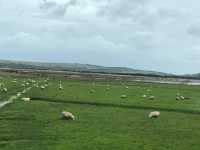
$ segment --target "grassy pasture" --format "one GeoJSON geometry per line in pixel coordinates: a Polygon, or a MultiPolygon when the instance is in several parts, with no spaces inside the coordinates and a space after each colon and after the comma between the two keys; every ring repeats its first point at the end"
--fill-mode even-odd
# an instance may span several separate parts
{"type": "MultiPolygon", "coordinates": [[[[200,136],[200,86],[177,85],[145,83],[139,82],[122,83],[112,82],[104,82],[70,81],[57,78],[48,80],[48,87],[43,90],[35,87],[23,96],[32,98],[31,102],[24,102],[19,99],[12,103],[0,109],[0,150],[80,150],[84,149],[93,150],[161,150],[199,150],[200,136]],[[60,118],[60,113],[64,110],[72,112],[76,117],[76,121],[65,121],[60,118]],[[148,119],[148,113],[153,110],[157,110],[161,112],[160,118],[156,119],[148,119]],[[177,101],[175,99],[177,92],[191,99],[177,101]],[[155,100],[151,100],[142,97],[144,94],[148,96],[155,96],[155,100]],[[60,79],[64,89],[59,91],[59,85],[60,79]],[[126,95],[128,98],[121,98],[121,95],[126,95]]],[[[1,99],[5,100],[14,93],[23,89],[20,85],[25,79],[19,78],[17,84],[12,83],[13,77],[4,77],[1,81],[3,80],[9,88],[8,93],[1,94],[1,99]]],[[[44,85],[44,79],[38,78],[39,85],[44,85]]]]}

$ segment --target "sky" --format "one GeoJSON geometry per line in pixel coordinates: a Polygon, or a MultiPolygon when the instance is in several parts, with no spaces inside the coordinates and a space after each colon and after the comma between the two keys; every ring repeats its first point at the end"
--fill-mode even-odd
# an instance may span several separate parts
{"type": "Polygon", "coordinates": [[[199,0],[0,0],[0,59],[52,62],[82,63],[85,64],[91,64],[107,66],[114,66],[129,67],[137,69],[152,70],[179,74],[196,73],[200,72],[200,17],[199,0]]]}

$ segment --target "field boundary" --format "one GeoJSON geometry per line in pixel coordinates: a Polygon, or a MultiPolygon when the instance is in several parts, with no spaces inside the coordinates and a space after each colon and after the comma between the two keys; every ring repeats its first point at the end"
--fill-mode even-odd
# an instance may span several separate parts
{"type": "Polygon", "coordinates": [[[32,97],[31,100],[35,101],[39,101],[53,103],[64,103],[69,104],[86,105],[94,106],[105,107],[112,107],[128,109],[132,109],[147,110],[151,111],[153,110],[169,112],[173,112],[182,113],[193,114],[200,115],[200,111],[194,110],[177,109],[169,108],[152,107],[148,106],[129,105],[121,104],[106,103],[90,102],[86,101],[82,101],[66,100],[47,98],[36,97],[32,97]]]}

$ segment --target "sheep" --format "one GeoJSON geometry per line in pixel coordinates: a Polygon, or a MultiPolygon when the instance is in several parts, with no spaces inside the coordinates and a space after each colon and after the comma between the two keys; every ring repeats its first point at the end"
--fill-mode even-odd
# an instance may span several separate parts
{"type": "Polygon", "coordinates": [[[2,92],[6,92],[5,93],[9,90],[6,88],[4,88],[3,87],[2,92]]]}
{"type": "Polygon", "coordinates": [[[95,90],[93,89],[91,90],[90,91],[91,94],[95,92],[95,90]]]}
{"type": "Polygon", "coordinates": [[[106,91],[109,91],[111,89],[108,87],[107,86],[106,91]]]}
{"type": "Polygon", "coordinates": [[[185,97],[184,96],[180,96],[181,101],[182,100],[185,100],[185,97]]]}
{"type": "Polygon", "coordinates": [[[151,92],[151,89],[147,89],[147,92],[151,92]]]}
{"type": "Polygon", "coordinates": [[[149,99],[150,100],[154,100],[156,98],[154,96],[150,96],[149,99]]]}
{"type": "Polygon", "coordinates": [[[152,111],[154,112],[150,112],[148,116],[150,118],[158,118],[160,116],[160,112],[158,111],[152,111]]]}
{"type": "Polygon", "coordinates": [[[123,99],[127,98],[127,95],[123,94],[124,95],[121,95],[122,100],[123,99]]]}
{"type": "Polygon", "coordinates": [[[129,89],[129,87],[127,86],[124,88],[129,89]]]}
{"type": "Polygon", "coordinates": [[[17,97],[20,97],[21,95],[20,91],[18,94],[17,92],[17,97]]]}
{"type": "Polygon", "coordinates": [[[28,102],[30,101],[30,98],[24,98],[26,97],[22,98],[23,101],[28,102]]]}
{"type": "Polygon", "coordinates": [[[63,86],[61,84],[59,87],[59,90],[63,90],[63,86]]]}
{"type": "Polygon", "coordinates": [[[63,111],[61,114],[63,119],[68,120],[75,120],[75,116],[70,112],[63,111]]]}
{"type": "Polygon", "coordinates": [[[40,87],[43,91],[45,88],[45,86],[40,86],[40,87]]]}
{"type": "Polygon", "coordinates": [[[147,96],[145,94],[141,97],[146,98],[147,96]]]}

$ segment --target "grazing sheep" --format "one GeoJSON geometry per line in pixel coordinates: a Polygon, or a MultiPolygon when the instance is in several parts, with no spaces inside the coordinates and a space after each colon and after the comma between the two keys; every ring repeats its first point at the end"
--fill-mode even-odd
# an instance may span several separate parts
{"type": "Polygon", "coordinates": [[[121,95],[122,100],[123,99],[127,98],[127,95],[123,94],[125,95],[121,95]]]}
{"type": "Polygon", "coordinates": [[[45,86],[40,86],[40,87],[43,91],[45,88],[45,86]]]}
{"type": "Polygon", "coordinates": [[[184,96],[180,96],[181,101],[182,100],[185,100],[185,97],[184,96]]]}
{"type": "Polygon", "coordinates": [[[156,98],[154,96],[150,96],[149,99],[150,100],[154,100],[156,98]]]}
{"type": "Polygon", "coordinates": [[[160,116],[160,112],[158,111],[152,111],[154,112],[150,112],[148,116],[150,118],[158,118],[160,116]]]}
{"type": "Polygon", "coordinates": [[[180,100],[180,97],[178,96],[176,96],[176,100],[180,100]]]}
{"type": "Polygon", "coordinates": [[[151,89],[147,89],[147,92],[151,92],[151,89]]]}
{"type": "Polygon", "coordinates": [[[21,95],[20,91],[18,94],[17,92],[17,97],[20,97],[21,95]]]}
{"type": "Polygon", "coordinates": [[[129,87],[127,86],[124,88],[129,89],[129,87]]]}
{"type": "Polygon", "coordinates": [[[7,93],[6,92],[8,91],[7,88],[3,88],[2,91],[3,92],[7,93]]]}
{"type": "Polygon", "coordinates": [[[63,90],[64,89],[62,85],[60,85],[59,88],[59,90],[63,90]]]}
{"type": "Polygon", "coordinates": [[[90,93],[94,93],[96,91],[92,89],[91,91],[90,89],[90,93]]]}
{"type": "Polygon", "coordinates": [[[110,90],[109,86],[108,88],[107,86],[106,91],[110,90]]]}
{"type": "Polygon", "coordinates": [[[26,97],[22,98],[23,101],[28,102],[30,101],[30,98],[24,98],[26,97]]]}
{"type": "Polygon", "coordinates": [[[70,112],[63,111],[61,114],[63,119],[68,120],[75,120],[75,116],[70,112]]]}
{"type": "Polygon", "coordinates": [[[34,85],[36,86],[34,87],[39,88],[39,85],[37,84],[34,85]]]}
{"type": "Polygon", "coordinates": [[[141,97],[146,98],[147,96],[145,94],[141,97]]]}

